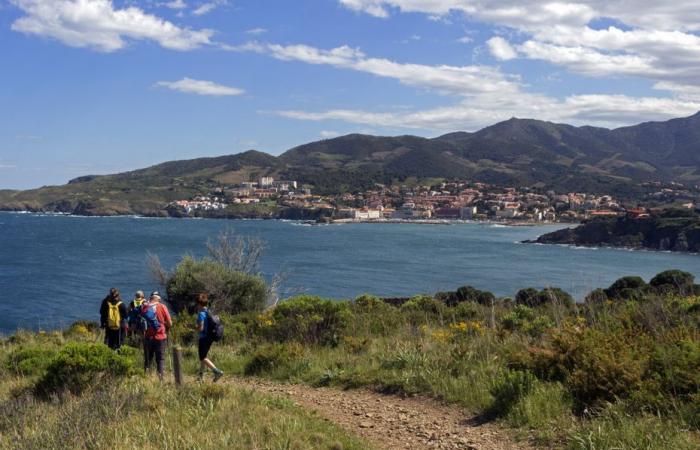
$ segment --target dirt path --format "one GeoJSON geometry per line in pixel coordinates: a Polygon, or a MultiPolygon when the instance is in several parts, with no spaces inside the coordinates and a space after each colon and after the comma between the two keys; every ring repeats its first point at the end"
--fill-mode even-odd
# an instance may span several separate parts
{"type": "Polygon", "coordinates": [[[380,449],[444,449],[497,450],[532,449],[526,442],[516,443],[504,429],[492,423],[479,423],[475,417],[467,415],[459,407],[446,405],[430,399],[418,397],[406,398],[390,395],[384,395],[366,390],[355,390],[345,391],[328,388],[317,388],[253,379],[233,378],[228,383],[266,393],[289,396],[295,403],[305,408],[317,411],[319,415],[337,424],[347,431],[360,436],[380,449]]]}

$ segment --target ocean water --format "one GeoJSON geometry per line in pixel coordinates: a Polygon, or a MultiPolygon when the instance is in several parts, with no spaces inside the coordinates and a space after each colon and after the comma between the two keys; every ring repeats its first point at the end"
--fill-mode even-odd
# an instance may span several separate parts
{"type": "Polygon", "coordinates": [[[77,319],[97,319],[99,303],[111,286],[119,288],[124,299],[129,301],[137,288],[148,292],[157,288],[146,267],[146,251],[158,254],[165,267],[173,267],[184,254],[205,255],[205,241],[229,227],[239,234],[262,238],[267,244],[260,268],[268,279],[277,273],[285,274],[282,293],[288,295],[302,292],[341,299],[368,293],[384,296],[405,296],[453,289],[466,284],[491,291],[500,296],[513,296],[519,288],[553,286],[562,287],[580,300],[595,287],[605,287],[623,275],[641,275],[646,279],[663,270],[676,268],[688,271],[700,278],[700,255],[609,249],[594,249],[518,243],[563,226],[511,227],[483,224],[426,225],[414,224],[352,224],[312,226],[295,222],[155,219],[127,217],[107,218],[0,213],[0,332],[9,333],[19,328],[50,329],[64,326],[77,319]]]}

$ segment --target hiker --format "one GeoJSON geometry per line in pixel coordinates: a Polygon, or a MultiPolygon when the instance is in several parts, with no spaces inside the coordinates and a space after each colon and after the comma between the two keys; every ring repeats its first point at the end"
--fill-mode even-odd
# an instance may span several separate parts
{"type": "Polygon", "coordinates": [[[203,381],[205,372],[207,368],[211,369],[214,375],[212,380],[216,382],[223,376],[224,372],[217,368],[214,364],[208,357],[208,353],[213,343],[218,340],[212,327],[217,326],[212,321],[212,317],[208,309],[208,294],[204,293],[199,293],[197,299],[197,309],[198,315],[196,321],[196,325],[199,332],[198,347],[198,354],[200,362],[198,381],[203,381]]]}
{"type": "MultiPolygon", "coordinates": [[[[136,348],[145,346],[145,339],[144,335],[147,327],[145,319],[141,315],[142,306],[145,302],[145,294],[140,290],[135,293],[134,298],[129,305],[128,310],[128,330],[129,344],[136,348]]],[[[145,355],[145,347],[144,349],[144,357],[145,355]]]]}
{"type": "Polygon", "coordinates": [[[172,320],[167,307],[161,303],[161,298],[158,292],[156,291],[150,295],[149,301],[143,304],[141,312],[142,317],[145,319],[147,327],[145,333],[146,342],[144,347],[145,357],[145,371],[149,371],[153,360],[155,358],[158,376],[163,381],[167,341],[167,333],[172,326],[172,320]]]}
{"type": "Polygon", "coordinates": [[[121,347],[126,329],[127,308],[121,300],[119,291],[115,288],[111,288],[109,293],[102,303],[100,309],[100,322],[101,326],[105,331],[105,344],[115,351],[121,347]]]}

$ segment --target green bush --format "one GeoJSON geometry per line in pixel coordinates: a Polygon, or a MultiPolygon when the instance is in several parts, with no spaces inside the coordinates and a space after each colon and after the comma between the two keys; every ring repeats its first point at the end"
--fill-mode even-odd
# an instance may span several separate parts
{"type": "Polygon", "coordinates": [[[271,375],[275,373],[283,378],[287,378],[291,375],[296,375],[303,369],[307,367],[304,357],[304,353],[303,349],[299,344],[289,343],[276,343],[274,344],[267,344],[260,347],[255,351],[244,368],[244,373],[246,376],[265,375],[271,375]]]}
{"type": "Polygon", "coordinates": [[[540,291],[533,288],[528,288],[520,290],[516,295],[515,300],[515,304],[531,307],[536,307],[551,304],[561,304],[565,306],[572,306],[574,301],[571,295],[559,288],[552,287],[548,287],[540,291]]]}
{"type": "Polygon", "coordinates": [[[242,273],[229,268],[223,264],[207,257],[200,260],[195,259],[190,256],[185,256],[167,279],[166,286],[169,301],[177,312],[187,310],[193,312],[197,295],[202,292],[208,293],[213,308],[220,312],[227,312],[233,314],[249,311],[261,311],[267,303],[268,290],[265,281],[259,276],[242,273]]]}
{"type": "Polygon", "coordinates": [[[641,300],[648,290],[648,285],[641,277],[635,276],[626,276],[617,280],[608,288],[604,290],[606,296],[611,299],[641,300]]]}
{"type": "Polygon", "coordinates": [[[13,374],[21,376],[33,376],[42,374],[46,369],[58,351],[50,346],[34,344],[27,344],[14,349],[8,354],[5,363],[5,368],[13,374]]]}
{"type": "Polygon", "coordinates": [[[664,294],[691,295],[695,292],[694,277],[692,274],[678,270],[668,270],[658,274],[652,278],[649,284],[659,293],[664,294]]]}
{"type": "Polygon", "coordinates": [[[117,353],[102,344],[76,343],[71,343],[63,347],[47,367],[44,375],[40,378],[35,387],[36,394],[45,396],[66,391],[78,394],[95,382],[103,380],[108,382],[117,377],[127,376],[134,373],[135,361],[135,350],[124,347],[124,354],[117,353]]]}
{"type": "Polygon", "coordinates": [[[351,310],[353,314],[352,329],[355,334],[376,335],[386,336],[395,330],[401,322],[400,317],[400,312],[398,308],[381,300],[380,298],[368,295],[362,295],[354,300],[351,304],[351,310]]]}
{"type": "Polygon", "coordinates": [[[435,295],[435,298],[440,301],[451,307],[463,302],[473,302],[489,306],[495,301],[495,296],[490,292],[477,289],[471,286],[463,286],[452,292],[440,292],[435,295]]]}
{"type": "Polygon", "coordinates": [[[505,370],[495,379],[489,391],[493,397],[493,401],[487,412],[492,416],[502,417],[508,414],[514,406],[532,390],[536,380],[535,376],[532,373],[518,370],[505,370]]]}
{"type": "Polygon", "coordinates": [[[260,326],[263,334],[268,338],[279,342],[290,341],[295,341],[308,344],[337,346],[340,341],[341,337],[349,322],[352,313],[348,302],[331,300],[313,296],[298,296],[281,302],[263,314],[260,326]]]}
{"type": "Polygon", "coordinates": [[[420,312],[435,315],[440,314],[443,310],[443,306],[441,302],[430,296],[424,295],[419,295],[411,298],[400,306],[402,311],[420,312]]]}
{"type": "Polygon", "coordinates": [[[556,333],[553,351],[539,353],[542,362],[547,359],[549,367],[544,372],[556,379],[563,380],[574,400],[576,409],[580,412],[620,398],[625,398],[641,389],[650,351],[648,339],[644,336],[622,331],[614,331],[606,332],[594,329],[567,328],[556,333]]]}

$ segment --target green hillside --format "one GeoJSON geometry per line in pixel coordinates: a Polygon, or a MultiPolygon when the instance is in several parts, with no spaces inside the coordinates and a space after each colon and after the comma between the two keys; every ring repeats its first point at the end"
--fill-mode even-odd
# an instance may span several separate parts
{"type": "Polygon", "coordinates": [[[640,184],[649,181],[700,183],[700,113],[691,117],[662,122],[653,122],[612,130],[590,127],[578,127],[535,120],[513,118],[473,133],[455,132],[431,139],[414,136],[383,137],[355,134],[310,143],[292,148],[278,157],[254,150],[234,155],[167,162],[143,169],[112,175],[79,177],[63,186],[54,186],[24,191],[0,191],[0,209],[75,212],[83,214],[127,214],[162,215],[164,206],[170,201],[208,192],[212,187],[236,184],[266,176],[296,180],[313,187],[318,194],[332,194],[370,188],[376,183],[387,184],[411,179],[466,179],[504,186],[531,186],[558,191],[581,191],[633,199],[641,194],[640,184]]]}

